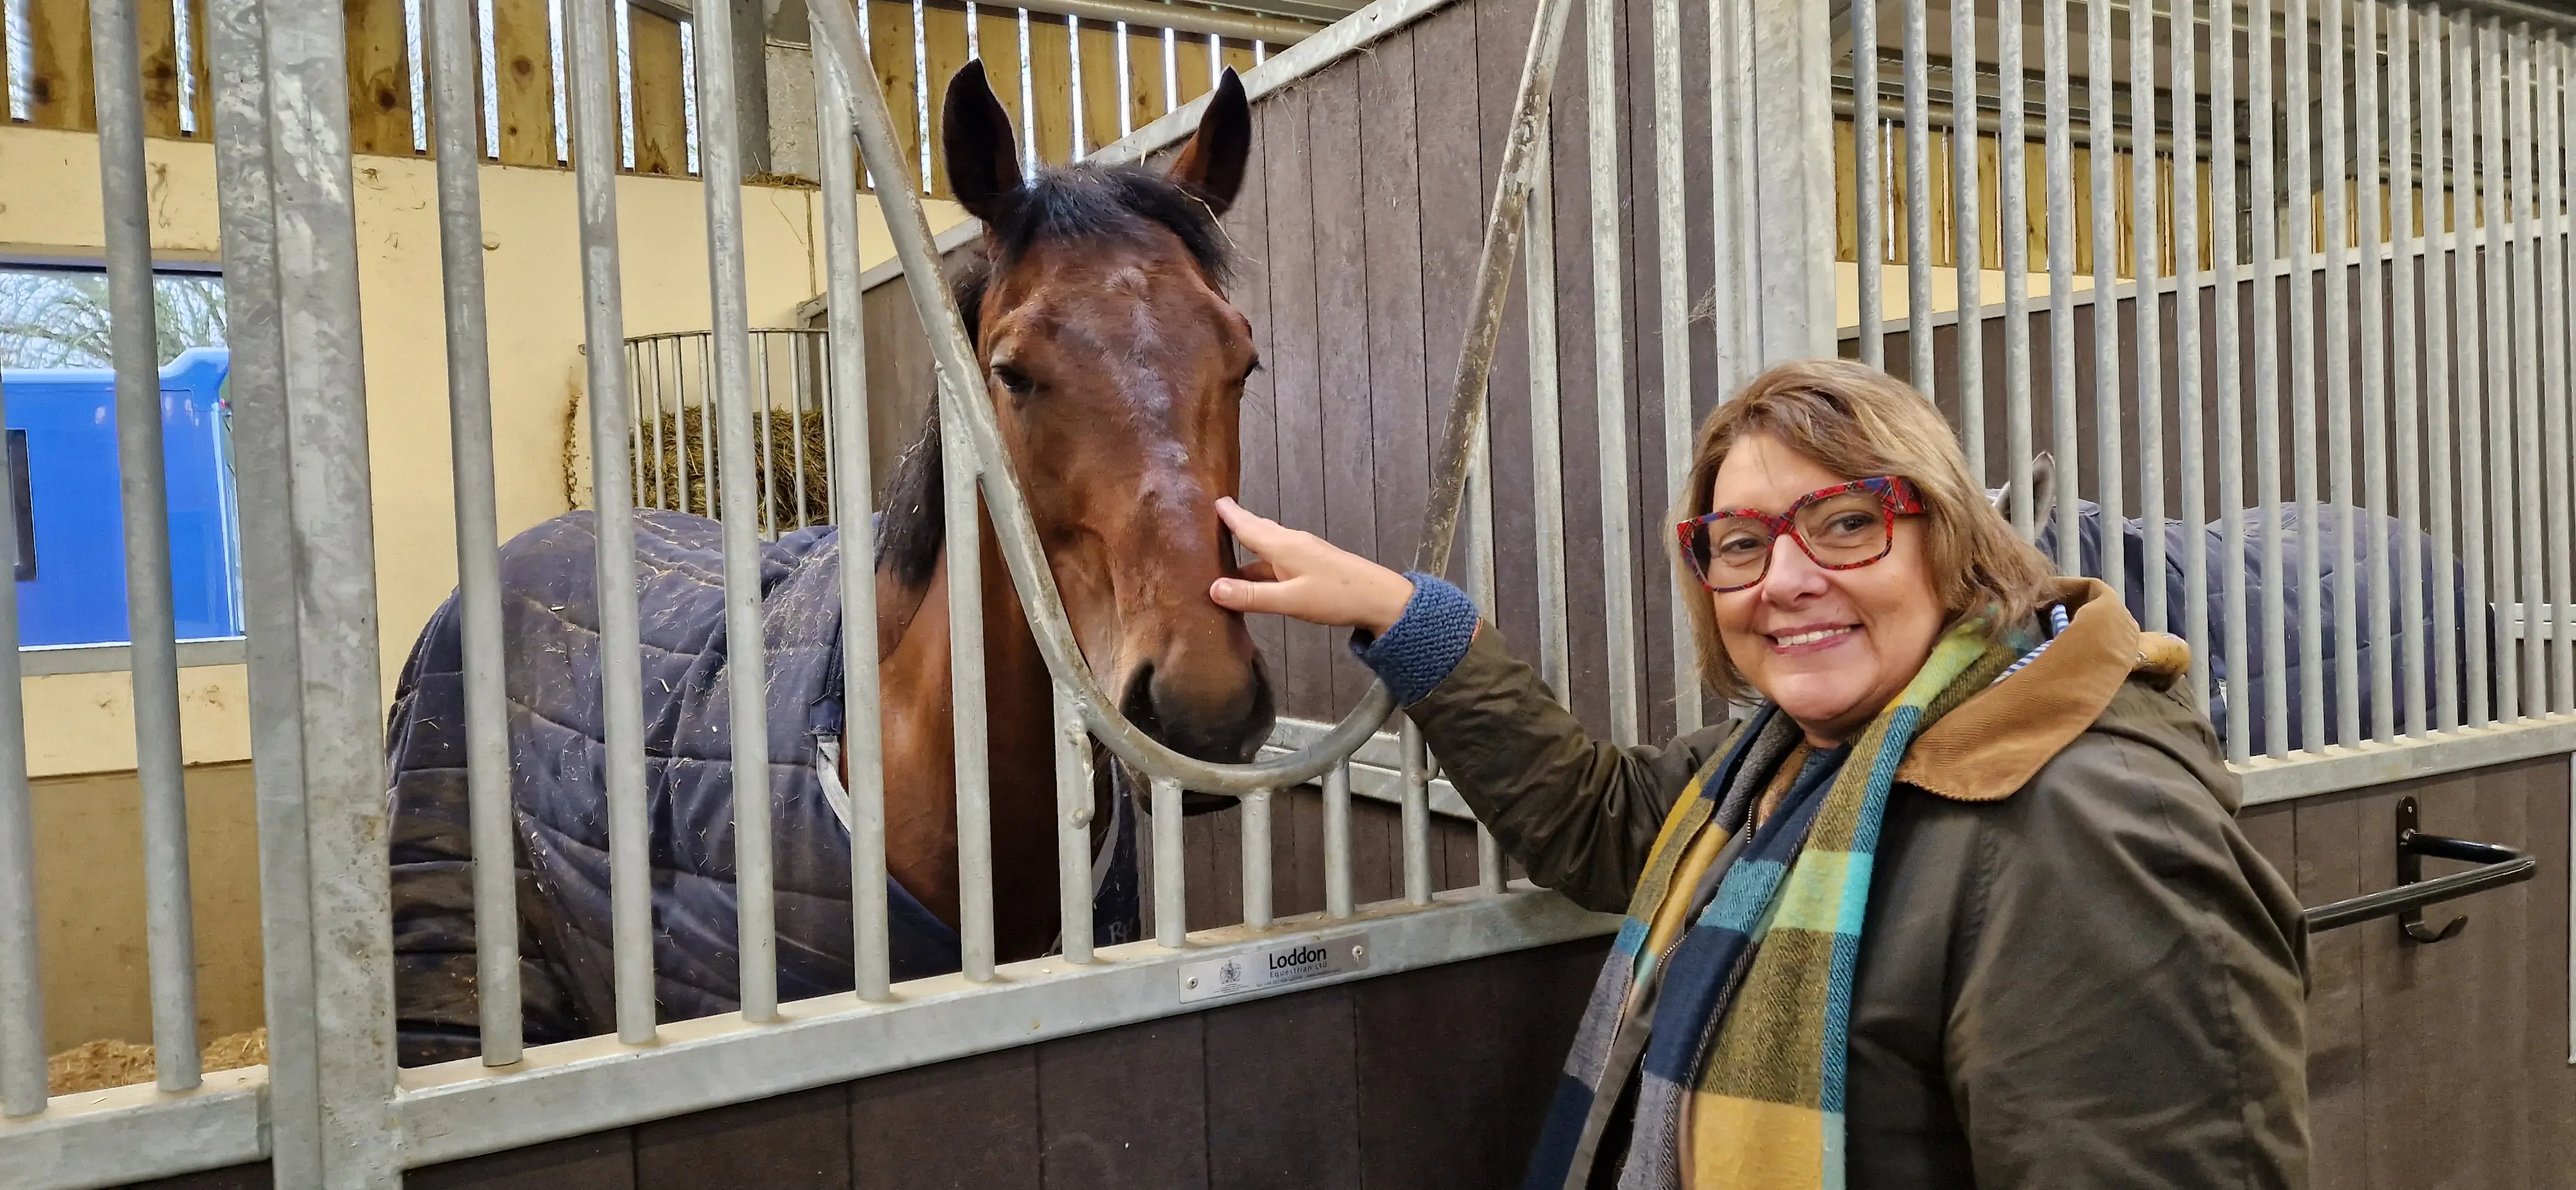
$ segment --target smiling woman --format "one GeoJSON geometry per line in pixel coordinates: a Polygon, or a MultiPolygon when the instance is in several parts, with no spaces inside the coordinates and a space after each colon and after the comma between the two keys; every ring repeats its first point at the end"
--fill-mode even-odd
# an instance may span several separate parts
{"type": "Polygon", "coordinates": [[[1219,605],[1358,628],[1351,646],[1396,693],[1468,804],[1537,881],[1595,910],[1627,912],[1532,1159],[1528,1187],[1707,1184],[1771,1187],[2297,1186],[2306,1180],[2302,925],[2293,891],[2247,842],[2233,818],[2241,796],[2208,724],[2175,692],[2177,642],[2144,632],[2099,582],[2056,579],[1977,488],[1931,402],[1874,369],[1846,361],[1805,361],[1761,375],[1701,427],[1675,534],[1677,594],[1691,610],[1703,682],[1754,711],[1657,748],[1620,749],[1586,734],[1456,588],[1428,575],[1403,576],[1221,501],[1220,514],[1263,563],[1211,587],[1219,605]]]}

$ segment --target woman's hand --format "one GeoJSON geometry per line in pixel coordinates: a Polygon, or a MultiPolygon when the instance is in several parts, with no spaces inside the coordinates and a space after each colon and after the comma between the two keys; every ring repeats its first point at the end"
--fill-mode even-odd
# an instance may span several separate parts
{"type": "Polygon", "coordinates": [[[1245,510],[1228,497],[1217,500],[1217,513],[1239,541],[1261,559],[1243,567],[1243,578],[1220,578],[1213,583],[1209,595],[1216,604],[1239,613],[1274,613],[1317,624],[1362,628],[1381,636],[1401,617],[1414,592],[1411,580],[1383,566],[1343,550],[1313,534],[1289,528],[1245,510]]]}

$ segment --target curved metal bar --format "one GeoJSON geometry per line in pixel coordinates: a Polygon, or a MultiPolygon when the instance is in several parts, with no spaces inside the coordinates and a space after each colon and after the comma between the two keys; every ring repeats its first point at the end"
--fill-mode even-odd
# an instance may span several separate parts
{"type": "Polygon", "coordinates": [[[2398,916],[2406,937],[2420,943],[2434,943],[2457,935],[2467,919],[2456,919],[2440,927],[2427,927],[2420,918],[2423,907],[2496,887],[2530,880],[2537,871],[2536,857],[2510,846],[2430,835],[2420,832],[2416,799],[2402,799],[2396,810],[2395,839],[2400,883],[2395,887],[2309,909],[2304,915],[2310,932],[2332,929],[2382,917],[2398,916]],[[2477,868],[2429,880],[2420,879],[2421,860],[2428,857],[2477,864],[2477,868]]]}
{"type": "MultiPolygon", "coordinates": [[[[1134,727],[1104,694],[1075,640],[990,406],[980,398],[980,376],[957,308],[941,280],[936,251],[919,194],[910,186],[888,185],[877,193],[917,311],[928,334],[942,385],[954,396],[971,448],[982,463],[983,492],[1000,547],[1043,657],[1092,733],[1121,758],[1147,775],[1202,792],[1243,795],[1303,783],[1331,768],[1372,734],[1395,707],[1383,683],[1374,683],[1359,705],[1328,733],[1294,753],[1257,764],[1216,764],[1179,754],[1134,727]]],[[[1437,575],[1446,569],[1485,402],[1487,380],[1516,254],[1570,0],[1542,0],[1526,55],[1500,179],[1484,233],[1477,287],[1414,569],[1437,575]]],[[[827,0],[809,7],[826,57],[844,84],[862,156],[879,179],[908,176],[882,95],[866,62],[850,0],[827,0]]]]}

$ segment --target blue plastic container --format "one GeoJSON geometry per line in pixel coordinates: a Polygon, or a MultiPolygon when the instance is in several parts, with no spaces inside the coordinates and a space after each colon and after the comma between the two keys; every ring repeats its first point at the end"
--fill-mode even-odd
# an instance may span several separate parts
{"type": "MultiPolygon", "coordinates": [[[[105,369],[0,370],[11,458],[26,459],[22,491],[9,493],[21,525],[32,525],[33,557],[17,559],[21,646],[46,646],[121,643],[129,640],[113,372],[105,369]]],[[[200,348],[182,354],[160,373],[176,629],[182,640],[242,635],[237,509],[224,387],[230,366],[228,350],[200,348]]]]}

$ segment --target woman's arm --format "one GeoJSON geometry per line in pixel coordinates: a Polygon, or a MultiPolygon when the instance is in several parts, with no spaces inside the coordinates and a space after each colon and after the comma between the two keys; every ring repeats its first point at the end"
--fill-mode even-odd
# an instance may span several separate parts
{"type": "Polygon", "coordinates": [[[1276,612],[1311,622],[1355,628],[1353,649],[1395,692],[1461,796],[1535,881],[1597,911],[1623,911],[1665,816],[1684,785],[1730,734],[1725,724],[1678,739],[1670,747],[1621,749],[1595,739],[1549,694],[1530,667],[1507,654],[1497,630],[1476,620],[1472,605],[1456,588],[1429,576],[1405,576],[1220,500],[1219,511],[1242,544],[1263,557],[1239,579],[1219,579],[1210,593],[1215,602],[1239,612],[1276,612]]]}

